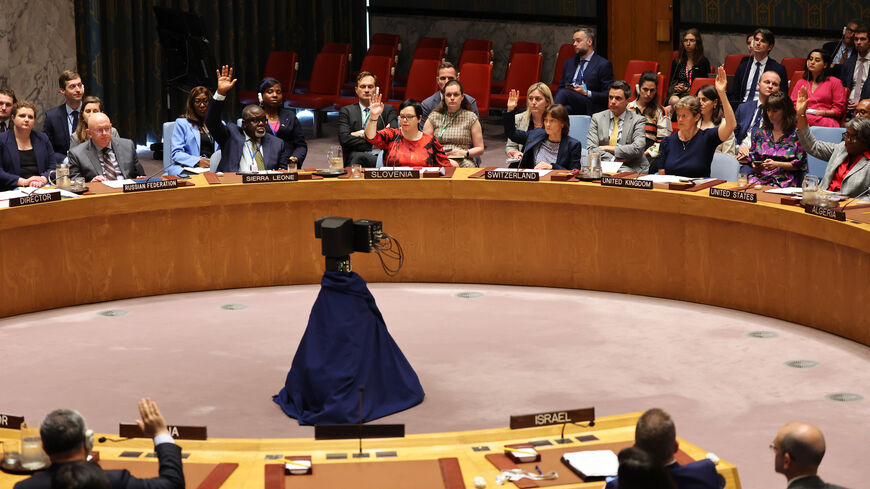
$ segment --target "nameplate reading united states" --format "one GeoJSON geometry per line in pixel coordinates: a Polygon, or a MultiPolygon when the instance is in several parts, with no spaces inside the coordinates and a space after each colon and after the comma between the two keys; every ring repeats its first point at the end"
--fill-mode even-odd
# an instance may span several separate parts
{"type": "Polygon", "coordinates": [[[31,194],[19,197],[13,197],[9,199],[9,207],[15,207],[35,204],[56,201],[60,201],[61,197],[60,192],[56,191],[54,192],[41,192],[37,193],[35,192],[31,194]]]}
{"type": "Polygon", "coordinates": [[[368,170],[364,172],[364,179],[416,179],[420,178],[420,170],[368,170]]]}
{"type": "Polygon", "coordinates": [[[24,422],[24,417],[5,414],[0,413],[0,428],[9,429],[19,429],[24,422]]]}
{"type": "Polygon", "coordinates": [[[647,180],[629,179],[605,176],[601,176],[601,185],[604,186],[641,189],[653,189],[653,181],[647,180]]]}
{"type": "Polygon", "coordinates": [[[133,192],[148,191],[168,189],[173,189],[178,187],[178,180],[161,180],[159,181],[151,181],[138,183],[126,184],[123,185],[123,193],[133,192]]]}
{"type": "Polygon", "coordinates": [[[550,425],[591,421],[595,420],[595,413],[594,408],[579,409],[549,412],[512,416],[510,418],[510,429],[516,429],[550,425]]]}
{"type": "MultiPolygon", "coordinates": [[[[192,426],[168,425],[167,429],[172,437],[176,439],[199,440],[207,440],[207,426],[192,426]]],[[[127,438],[141,438],[146,437],[137,424],[127,424],[121,423],[119,426],[119,436],[127,438]]]]}
{"type": "Polygon", "coordinates": [[[839,221],[845,221],[846,217],[844,211],[833,208],[827,207],[823,207],[816,205],[808,205],[804,207],[806,213],[807,213],[826,218],[839,221]]]}
{"type": "Polygon", "coordinates": [[[503,171],[498,171],[486,170],[484,176],[486,180],[499,180],[522,181],[532,181],[536,182],[540,180],[540,176],[538,172],[503,171]]]}
{"type": "Polygon", "coordinates": [[[298,181],[299,177],[297,172],[288,172],[290,173],[267,174],[242,174],[242,182],[246,184],[253,183],[289,182],[298,181]]]}
{"type": "Polygon", "coordinates": [[[714,197],[753,203],[757,203],[757,194],[743,191],[737,191],[712,187],[709,190],[709,196],[714,197]]]}

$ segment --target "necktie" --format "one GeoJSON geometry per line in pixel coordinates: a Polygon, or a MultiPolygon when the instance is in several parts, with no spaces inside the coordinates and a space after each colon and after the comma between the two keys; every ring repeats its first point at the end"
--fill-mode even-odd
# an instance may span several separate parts
{"type": "Polygon", "coordinates": [[[756,89],[760,74],[761,66],[760,62],[756,61],[755,66],[755,70],[752,81],[748,90],[746,99],[743,101],[750,101],[755,99],[756,89]]]}
{"type": "Polygon", "coordinates": [[[110,158],[109,154],[110,148],[106,147],[102,149],[103,170],[104,174],[108,180],[117,180],[117,174],[115,171],[114,166],[110,158]]]}
{"type": "Polygon", "coordinates": [[[858,58],[856,63],[857,69],[857,74],[853,88],[850,94],[850,99],[853,101],[859,101],[861,97],[863,86],[866,82],[866,74],[864,66],[867,58],[858,58]]]}
{"type": "Polygon", "coordinates": [[[260,144],[252,142],[252,146],[254,149],[254,161],[257,167],[257,169],[261,171],[265,169],[264,159],[261,151],[260,150],[260,144]]]}
{"type": "Polygon", "coordinates": [[[759,124],[762,117],[762,105],[758,104],[756,111],[749,134],[750,138],[755,131],[758,130],[759,124]]]}
{"type": "Polygon", "coordinates": [[[78,110],[73,110],[71,114],[72,116],[72,128],[70,132],[71,134],[76,131],[75,130],[77,126],[78,122],[78,118],[79,112],[78,110]]]}
{"type": "Polygon", "coordinates": [[[6,122],[4,121],[0,121],[0,132],[5,132],[7,129],[6,122]]]}
{"type": "Polygon", "coordinates": [[[614,146],[618,144],[619,117],[614,116],[613,121],[613,129],[610,135],[609,145],[614,146]]]}
{"type": "Polygon", "coordinates": [[[363,119],[363,124],[362,122],[363,129],[364,129],[366,125],[369,118],[370,112],[370,110],[367,106],[364,110],[363,119]]]}

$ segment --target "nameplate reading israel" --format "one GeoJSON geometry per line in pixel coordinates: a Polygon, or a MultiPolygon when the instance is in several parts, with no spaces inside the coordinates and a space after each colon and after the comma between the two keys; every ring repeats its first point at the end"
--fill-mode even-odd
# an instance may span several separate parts
{"type": "Polygon", "coordinates": [[[595,420],[595,415],[594,408],[583,408],[579,409],[538,413],[533,414],[512,416],[510,418],[510,428],[513,429],[525,428],[558,424],[572,423],[595,420]]]}
{"type": "Polygon", "coordinates": [[[641,189],[653,189],[653,181],[649,180],[644,180],[620,178],[607,176],[601,176],[601,185],[604,186],[641,189]]]}
{"type": "Polygon", "coordinates": [[[287,173],[267,174],[242,174],[242,182],[246,184],[251,183],[289,182],[298,181],[298,173],[294,172],[287,173]]]}
{"type": "Polygon", "coordinates": [[[24,417],[5,414],[0,413],[0,428],[9,429],[20,429],[20,428],[24,421],[24,417]]]}
{"type": "Polygon", "coordinates": [[[13,197],[9,199],[9,207],[15,207],[61,200],[60,192],[54,191],[56,192],[38,193],[34,193],[20,197],[13,197]]]}
{"type": "Polygon", "coordinates": [[[708,194],[712,197],[722,198],[731,200],[735,200],[753,203],[757,203],[757,194],[743,191],[736,191],[727,189],[723,189],[715,187],[711,187],[708,194]]]}
{"type": "Polygon", "coordinates": [[[505,171],[498,171],[486,170],[484,176],[486,180],[499,180],[522,181],[532,181],[536,182],[540,180],[540,176],[538,172],[505,171]]]}
{"type": "Polygon", "coordinates": [[[123,193],[133,192],[148,191],[177,188],[178,184],[178,180],[162,180],[128,184],[123,185],[123,193]]]}
{"type": "Polygon", "coordinates": [[[364,179],[416,179],[420,178],[420,170],[369,170],[364,172],[364,179]]]}
{"type": "Polygon", "coordinates": [[[824,207],[816,205],[808,205],[804,207],[805,209],[805,213],[807,213],[826,218],[839,221],[846,221],[845,212],[834,208],[824,207]]]}

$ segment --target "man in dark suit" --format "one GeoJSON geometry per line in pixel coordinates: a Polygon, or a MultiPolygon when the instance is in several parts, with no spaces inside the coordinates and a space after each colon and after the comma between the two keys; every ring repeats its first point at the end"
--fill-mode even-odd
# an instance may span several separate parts
{"type": "Polygon", "coordinates": [[[12,129],[11,112],[12,107],[15,103],[17,101],[14,93],[10,88],[2,88],[0,91],[0,133],[12,129]]]}
{"type": "MultiPolygon", "coordinates": [[[[51,460],[51,466],[46,470],[15,484],[14,489],[52,489],[52,477],[70,463],[85,461],[93,446],[93,432],[87,429],[84,419],[78,412],[67,409],[58,409],[48,414],[40,426],[40,434],[44,450],[51,460]]],[[[133,476],[126,470],[109,470],[105,472],[113,489],[185,489],[185,481],[182,469],[181,449],[175,443],[168,431],[166,422],[155,403],[150,399],[146,398],[139,401],[139,410],[141,419],[137,421],[144,435],[153,439],[159,464],[159,476],[151,479],[139,479],[133,476]]]]}
{"type": "Polygon", "coordinates": [[[563,67],[563,71],[557,92],[554,98],[554,103],[564,105],[570,114],[585,114],[589,115],[602,111],[607,107],[608,93],[608,87],[614,80],[612,63],[594,52],[594,36],[589,29],[583,28],[576,31],[573,36],[573,42],[575,53],[575,58],[566,60],[563,67]]]}
{"type": "Polygon", "coordinates": [[[59,77],[58,81],[60,92],[65,97],[65,103],[46,111],[43,130],[49,138],[56,154],[56,161],[60,162],[66,157],[70,147],[70,138],[78,123],[82,99],[84,95],[84,87],[78,73],[72,70],[65,70],[59,77]]]}
{"type": "Polygon", "coordinates": [[[107,115],[103,113],[94,113],[89,117],[87,133],[91,137],[87,142],[77,145],[69,151],[70,178],[81,176],[88,182],[98,181],[127,179],[145,175],[144,170],[138,160],[135,143],[131,140],[112,136],[112,125],[107,115]]]}
{"type": "Polygon", "coordinates": [[[797,422],[791,422],[782,427],[778,432],[771,446],[775,454],[775,471],[784,475],[788,481],[787,485],[788,489],[843,489],[843,487],[823,482],[816,473],[826,451],[824,436],[818,428],[809,424],[797,422]]]}
{"type": "MultiPolygon", "coordinates": [[[[436,80],[438,90],[432,95],[428,97],[421,102],[423,113],[419,125],[419,129],[423,130],[425,123],[429,116],[440,104],[442,99],[444,88],[448,82],[455,80],[459,80],[460,74],[452,63],[446,61],[439,64],[436,80]]],[[[466,92],[463,96],[470,104],[475,115],[479,115],[478,107],[475,99],[466,92]]]]}
{"type": "Polygon", "coordinates": [[[735,117],[737,124],[735,131],[735,142],[738,146],[737,159],[747,163],[751,142],[752,133],[760,127],[763,116],[762,112],[764,104],[770,95],[780,90],[780,75],[774,71],[766,71],[760,77],[756,88],[758,99],[741,104],[735,112],[735,117]]]}
{"type": "Polygon", "coordinates": [[[866,98],[870,98],[870,83],[867,83],[867,78],[870,77],[870,40],[868,40],[868,25],[861,25],[856,27],[853,39],[855,50],[850,58],[842,65],[841,78],[843,81],[843,86],[850,89],[849,99],[847,106],[849,113],[853,114],[859,101],[866,98]]]}
{"type": "Polygon", "coordinates": [[[283,140],[267,132],[267,117],[263,109],[256,105],[247,105],[242,112],[242,129],[235,125],[224,125],[221,120],[221,115],[227,94],[238,81],[232,77],[234,70],[225,64],[217,73],[218,77],[217,89],[206,113],[205,124],[220,146],[223,153],[217,170],[221,172],[251,172],[281,168],[286,169],[292,151],[285,145],[283,140]]]}
{"type": "MultiPolygon", "coordinates": [[[[372,145],[364,139],[363,134],[365,124],[369,118],[369,108],[371,97],[377,89],[377,77],[370,72],[364,71],[357,76],[355,91],[358,99],[358,103],[345,106],[340,109],[338,123],[338,135],[342,150],[345,166],[359,164],[364,167],[376,167],[377,154],[372,152],[372,145]]],[[[377,131],[389,127],[398,128],[395,108],[389,104],[385,104],[383,112],[378,120],[377,131]]]]}
{"type": "Polygon", "coordinates": [[[788,94],[788,78],[785,68],[780,64],[768,56],[775,46],[775,37],[771,30],[760,28],[753,33],[752,56],[745,62],[741,63],[737,70],[730,87],[728,97],[734,107],[746,101],[758,100],[759,95],[757,89],[757,84],[762,74],[767,71],[775,71],[781,78],[780,88],[788,94]]]}
{"type": "Polygon", "coordinates": [[[860,22],[854,19],[847,22],[843,29],[843,34],[841,39],[836,41],[831,41],[823,44],[823,49],[831,55],[834,68],[838,72],[839,65],[842,65],[851,55],[854,51],[853,36],[860,22]]]}
{"type": "MultiPolygon", "coordinates": [[[[674,460],[674,455],[679,451],[679,445],[676,439],[675,425],[669,414],[659,408],[653,408],[645,412],[638,420],[635,433],[635,446],[641,448],[651,456],[654,462],[665,466],[678,489],[721,489],[725,483],[724,479],[717,473],[714,463],[707,459],[696,461],[682,466],[674,460]]],[[[618,478],[607,483],[606,489],[618,489],[618,478]]]]}

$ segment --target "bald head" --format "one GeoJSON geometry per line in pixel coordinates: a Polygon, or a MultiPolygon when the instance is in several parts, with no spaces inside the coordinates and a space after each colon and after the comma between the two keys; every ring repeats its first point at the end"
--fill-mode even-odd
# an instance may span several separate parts
{"type": "Polygon", "coordinates": [[[791,422],[782,427],[777,434],[774,445],[776,456],[775,468],[777,472],[782,473],[789,479],[799,475],[815,475],[825,453],[825,441],[822,432],[816,427],[807,423],[791,422]]]}
{"type": "Polygon", "coordinates": [[[90,115],[87,122],[88,126],[86,131],[96,146],[101,149],[109,145],[111,141],[112,133],[111,135],[112,125],[110,119],[105,113],[97,112],[90,115]]]}
{"type": "Polygon", "coordinates": [[[870,98],[866,99],[862,99],[857,105],[856,110],[856,116],[861,117],[870,118],[870,98]]]}

